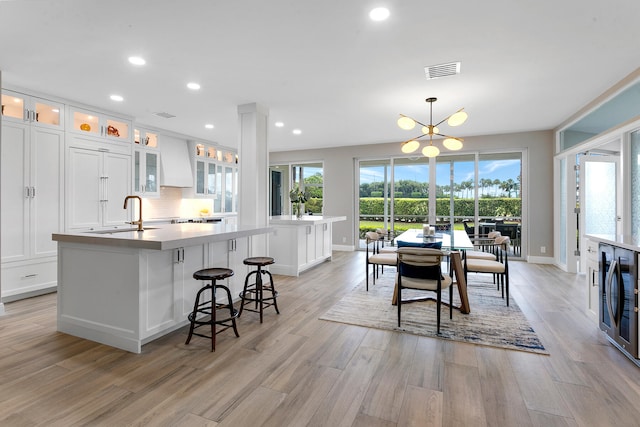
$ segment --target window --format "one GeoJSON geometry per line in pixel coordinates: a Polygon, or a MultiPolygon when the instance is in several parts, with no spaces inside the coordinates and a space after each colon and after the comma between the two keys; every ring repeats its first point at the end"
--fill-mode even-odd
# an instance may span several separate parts
{"type": "Polygon", "coordinates": [[[323,211],[323,190],[324,180],[322,163],[297,163],[299,164],[281,165],[273,165],[269,167],[270,175],[270,212],[272,216],[283,215],[292,215],[292,210],[289,193],[293,189],[299,189],[309,195],[308,199],[303,205],[304,212],[308,214],[322,215],[323,211]]]}

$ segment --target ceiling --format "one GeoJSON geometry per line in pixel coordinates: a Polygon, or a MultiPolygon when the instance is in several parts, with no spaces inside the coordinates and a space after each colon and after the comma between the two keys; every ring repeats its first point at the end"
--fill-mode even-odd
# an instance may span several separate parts
{"type": "Polygon", "coordinates": [[[313,2],[297,0],[180,0],[109,0],[0,0],[0,66],[4,86],[23,88],[132,116],[141,123],[233,147],[237,146],[237,105],[256,102],[269,109],[269,151],[275,151],[403,141],[418,135],[397,128],[396,121],[400,112],[427,123],[430,115],[425,97],[438,97],[432,109],[435,123],[464,106],[470,118],[459,128],[440,127],[441,132],[459,137],[551,129],[640,66],[640,3],[636,0],[600,0],[530,1],[490,0],[447,3],[422,0],[326,0],[313,2]],[[425,66],[461,61],[461,74],[433,80],[425,79],[425,66]],[[371,9],[383,5],[390,9],[390,18],[383,22],[372,22],[367,15],[371,9]],[[134,68],[126,59],[132,55],[144,56],[147,65],[134,68]],[[191,80],[201,84],[197,93],[185,87],[191,80]],[[119,103],[109,100],[111,94],[121,94],[125,100],[119,103]],[[167,120],[152,113],[167,112],[176,116],[167,120]],[[277,120],[285,123],[281,129],[272,125],[277,120]],[[215,125],[214,129],[204,129],[207,122],[215,125]],[[301,129],[301,135],[292,134],[293,129],[301,129]]]}

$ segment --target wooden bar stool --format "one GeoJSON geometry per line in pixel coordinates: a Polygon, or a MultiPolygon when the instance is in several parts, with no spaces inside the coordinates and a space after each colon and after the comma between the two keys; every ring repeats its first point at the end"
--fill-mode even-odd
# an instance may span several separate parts
{"type": "Polygon", "coordinates": [[[226,268],[209,268],[196,271],[193,275],[194,279],[201,280],[210,281],[210,283],[201,288],[196,295],[193,311],[188,315],[188,319],[191,323],[188,337],[185,344],[189,344],[193,335],[211,339],[211,351],[215,351],[216,334],[232,327],[237,338],[239,336],[236,325],[236,319],[239,315],[238,311],[234,308],[229,288],[215,282],[234,275],[233,270],[226,268]],[[227,293],[227,299],[226,303],[218,303],[216,300],[216,294],[219,289],[227,293]],[[195,329],[205,325],[210,325],[211,329],[210,335],[206,335],[202,333],[195,332],[195,329]],[[229,313],[220,319],[217,316],[217,311],[229,309],[229,313]],[[216,331],[216,325],[222,325],[224,327],[216,331]],[[204,292],[211,291],[210,299],[204,292]]]}
{"type": "Polygon", "coordinates": [[[273,278],[270,272],[261,268],[276,262],[270,257],[248,257],[243,262],[245,265],[256,266],[257,269],[248,273],[245,279],[244,290],[240,293],[241,301],[239,316],[241,315],[246,304],[255,303],[255,309],[246,308],[250,311],[256,312],[260,314],[260,323],[263,322],[263,310],[273,305],[278,315],[279,313],[276,299],[279,293],[274,290],[273,278]],[[262,275],[265,274],[269,276],[269,284],[263,286],[262,275]],[[249,279],[255,274],[255,283],[249,285],[249,279]],[[270,297],[264,297],[264,291],[272,292],[270,297]]]}

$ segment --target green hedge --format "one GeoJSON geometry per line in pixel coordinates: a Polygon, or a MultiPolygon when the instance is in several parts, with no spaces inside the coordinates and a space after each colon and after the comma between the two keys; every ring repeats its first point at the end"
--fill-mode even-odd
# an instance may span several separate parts
{"type": "MultiPolygon", "coordinates": [[[[479,203],[479,217],[521,217],[521,198],[480,198],[479,203]]],[[[394,214],[396,221],[417,222],[424,222],[428,216],[429,206],[428,199],[420,198],[396,198],[394,214]]],[[[368,219],[382,218],[384,214],[384,199],[380,197],[372,197],[368,198],[360,198],[360,215],[368,219]]],[[[473,199],[454,198],[455,216],[460,217],[474,217],[475,204],[473,199]]],[[[436,203],[436,216],[450,216],[450,198],[437,198],[436,203]]]]}

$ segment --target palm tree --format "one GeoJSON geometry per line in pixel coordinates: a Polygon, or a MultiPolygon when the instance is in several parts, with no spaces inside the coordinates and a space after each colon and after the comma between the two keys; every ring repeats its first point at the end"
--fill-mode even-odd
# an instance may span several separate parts
{"type": "Polygon", "coordinates": [[[494,194],[494,196],[498,197],[497,196],[497,191],[500,187],[501,181],[500,179],[494,179],[492,183],[495,189],[494,194]]]}
{"type": "Polygon", "coordinates": [[[511,195],[512,191],[516,190],[518,186],[516,182],[513,179],[509,178],[508,180],[503,182],[500,186],[502,190],[507,192],[508,197],[511,198],[511,195]]]}

